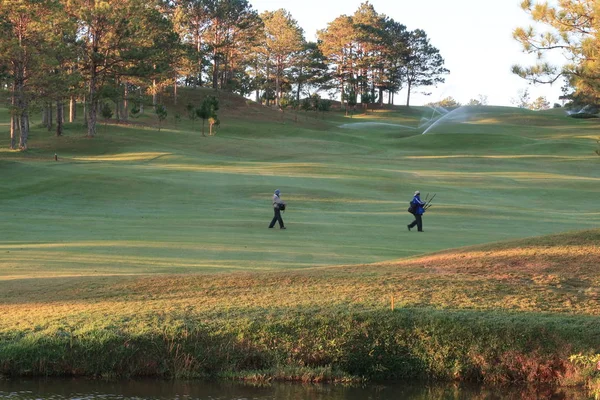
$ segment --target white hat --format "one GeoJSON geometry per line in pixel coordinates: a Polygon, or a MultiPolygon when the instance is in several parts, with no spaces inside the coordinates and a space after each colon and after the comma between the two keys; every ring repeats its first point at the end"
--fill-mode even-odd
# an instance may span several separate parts
{"type": "Polygon", "coordinates": [[[416,190],[418,191],[415,191],[414,195],[416,195],[420,194],[420,191],[416,190]]]}

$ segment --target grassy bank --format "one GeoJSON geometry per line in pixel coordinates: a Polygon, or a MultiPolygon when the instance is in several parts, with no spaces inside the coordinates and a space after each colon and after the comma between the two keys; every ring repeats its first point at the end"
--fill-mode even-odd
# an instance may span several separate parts
{"type": "Polygon", "coordinates": [[[88,277],[27,278],[0,282],[4,312],[1,327],[0,372],[10,375],[86,375],[112,377],[147,375],[166,377],[224,377],[240,379],[271,379],[313,381],[333,380],[344,381],[425,378],[509,382],[518,381],[575,384],[594,381],[600,333],[598,284],[600,280],[599,230],[593,230],[440,252],[423,257],[383,264],[312,268],[290,271],[88,277]]]}
{"type": "Polygon", "coordinates": [[[38,126],[31,132],[29,152],[0,151],[2,239],[0,243],[0,373],[8,375],[59,375],[195,377],[214,376],[253,379],[334,380],[428,378],[500,381],[540,381],[566,384],[594,380],[593,362],[600,349],[598,330],[600,242],[598,200],[600,193],[600,158],[595,153],[598,121],[570,119],[557,110],[541,113],[498,107],[473,108],[459,119],[448,119],[421,136],[420,121],[429,111],[421,108],[378,110],[349,118],[335,112],[324,115],[281,113],[232,97],[226,99],[217,136],[200,137],[198,123],[172,118],[158,133],[152,113],[127,124],[107,123],[93,140],[86,138],[79,123],[67,124],[65,135],[57,138],[38,126]],[[414,190],[438,195],[425,217],[425,233],[407,232],[407,204],[414,190]],[[265,229],[272,216],[270,196],[277,187],[290,206],[284,215],[287,231],[265,229]]]}
{"type": "Polygon", "coordinates": [[[335,312],[300,307],[267,314],[262,320],[247,318],[198,320],[190,315],[168,315],[164,321],[159,315],[154,325],[145,326],[142,334],[124,326],[85,331],[58,330],[51,335],[46,332],[18,334],[11,338],[4,337],[0,355],[3,374],[40,376],[71,375],[113,377],[148,376],[185,378],[225,377],[239,379],[273,379],[307,381],[344,381],[405,379],[482,380],[486,382],[546,382],[567,384],[580,383],[588,371],[578,368],[568,361],[572,354],[585,351],[597,344],[600,327],[597,318],[542,315],[413,309],[335,312]]]}

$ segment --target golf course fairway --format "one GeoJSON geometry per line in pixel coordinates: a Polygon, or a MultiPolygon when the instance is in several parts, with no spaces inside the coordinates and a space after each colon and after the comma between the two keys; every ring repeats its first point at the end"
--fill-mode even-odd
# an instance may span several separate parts
{"type": "MultiPolygon", "coordinates": [[[[429,107],[383,107],[348,115],[337,109],[325,113],[277,111],[222,93],[221,125],[214,136],[201,136],[202,121],[188,121],[183,107],[166,103],[170,115],[159,131],[152,110],[128,122],[101,121],[96,138],[87,138],[81,121],[66,124],[63,137],[33,124],[27,152],[0,150],[1,183],[0,200],[0,375],[21,376],[167,377],[347,381],[420,378],[509,382],[516,381],[600,385],[595,367],[600,358],[600,194],[599,119],[571,119],[561,108],[539,112],[507,107],[465,107],[433,126],[429,107]],[[423,217],[425,232],[407,231],[413,216],[405,212],[415,190],[433,201],[423,217]],[[271,197],[276,188],[288,205],[283,217],[287,230],[266,229],[273,215],[271,197]]],[[[181,105],[205,92],[182,90],[181,105]]],[[[0,128],[8,133],[8,109],[0,109],[0,128]]]]}

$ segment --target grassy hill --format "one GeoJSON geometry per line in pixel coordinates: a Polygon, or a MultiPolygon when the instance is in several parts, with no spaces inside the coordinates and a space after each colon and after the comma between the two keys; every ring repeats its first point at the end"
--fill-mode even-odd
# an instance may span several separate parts
{"type": "MultiPolygon", "coordinates": [[[[151,111],[126,124],[108,120],[95,139],[86,138],[80,121],[68,125],[62,138],[35,126],[27,153],[0,150],[2,237],[0,255],[0,373],[45,374],[199,376],[204,375],[268,376],[289,379],[401,378],[419,376],[468,379],[561,381],[582,376],[568,356],[581,353],[593,358],[599,347],[598,296],[600,159],[595,153],[599,121],[571,119],[558,111],[538,112],[500,107],[466,107],[446,116],[424,134],[423,118],[432,117],[431,108],[388,107],[349,117],[338,111],[323,114],[274,110],[231,95],[221,94],[221,125],[215,136],[200,137],[200,123],[185,118],[185,104],[199,101],[208,91],[181,91],[177,106],[165,95],[169,118],[159,133],[151,111]],[[424,217],[425,233],[407,232],[407,205],[415,189],[437,196],[424,217]],[[277,187],[289,206],[284,216],[288,230],[266,229],[272,215],[270,198],[277,187]],[[544,371],[521,369],[527,361],[544,371]],[[397,309],[390,313],[392,296],[397,309]],[[492,367],[498,358],[503,368],[492,367]]],[[[7,111],[0,109],[0,123],[7,128],[7,111]]]]}
{"type": "MultiPolygon", "coordinates": [[[[40,128],[33,130],[28,154],[3,151],[0,156],[3,168],[2,219],[6,228],[0,265],[12,265],[11,269],[0,268],[0,274],[7,277],[41,273],[62,274],[228,271],[240,269],[273,269],[376,262],[419,255],[448,248],[597,227],[600,216],[597,209],[600,173],[593,137],[599,123],[500,107],[475,112],[469,124],[443,123],[423,136],[417,128],[425,109],[380,110],[351,118],[335,111],[323,117],[300,111],[297,124],[291,111],[285,114],[285,123],[279,119],[281,113],[239,98],[224,103],[222,125],[215,137],[200,137],[198,122],[170,120],[160,132],[153,126],[157,119],[150,112],[128,125],[100,125],[98,137],[87,139],[78,123],[68,126],[65,136],[58,138],[40,128]],[[408,233],[404,227],[412,217],[404,211],[415,189],[438,196],[425,218],[425,238],[408,233]],[[270,196],[277,187],[290,206],[284,216],[289,228],[285,235],[265,229],[271,219],[270,196]],[[454,133],[459,127],[469,132],[454,133]]],[[[180,108],[190,101],[191,92],[179,99],[180,108]]]]}

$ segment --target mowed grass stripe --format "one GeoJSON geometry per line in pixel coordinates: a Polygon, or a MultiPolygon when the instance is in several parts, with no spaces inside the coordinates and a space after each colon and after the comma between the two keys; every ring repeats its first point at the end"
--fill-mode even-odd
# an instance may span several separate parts
{"type": "MultiPolygon", "coordinates": [[[[31,134],[32,151],[20,157],[15,153],[2,153],[10,173],[5,178],[2,215],[6,225],[5,243],[19,241],[27,243],[114,242],[106,251],[111,255],[93,262],[117,273],[123,265],[143,265],[153,258],[194,271],[194,265],[220,265],[229,270],[231,259],[239,263],[236,268],[254,268],[263,261],[267,268],[319,265],[378,262],[447,248],[598,226],[598,214],[594,199],[597,195],[599,174],[593,166],[593,143],[587,132],[595,127],[594,122],[569,119],[558,113],[535,113],[495,107],[474,109],[466,124],[441,123],[424,136],[412,129],[429,110],[377,111],[355,119],[359,123],[372,121],[389,125],[365,125],[365,129],[345,129],[338,126],[354,121],[335,114],[306,129],[302,123],[231,120],[224,124],[215,137],[201,138],[190,121],[170,122],[160,134],[149,126],[102,126],[97,139],[85,139],[75,124],[69,125],[65,137],[56,138],[39,129],[31,134]],[[419,238],[404,229],[411,216],[404,211],[414,189],[439,194],[425,218],[427,238],[419,238]],[[275,187],[281,189],[291,208],[283,215],[290,229],[286,233],[265,230],[271,217],[270,196],[275,187]],[[131,252],[127,242],[153,243],[151,255],[131,252]],[[179,258],[169,243],[181,243],[183,248],[199,244],[193,252],[181,249],[179,258]],[[228,244],[216,250],[204,250],[202,243],[228,244]],[[59,163],[52,161],[54,152],[59,153],[59,163]],[[557,146],[547,146],[558,138],[557,146]]],[[[89,260],[102,253],[92,247],[72,247],[63,256],[67,260],[89,260]]],[[[28,263],[51,263],[32,255],[28,263]]],[[[147,114],[140,121],[148,124],[153,118],[147,114]]],[[[51,264],[60,273],[59,259],[51,264]]],[[[12,256],[3,254],[6,263],[12,256]]]]}

